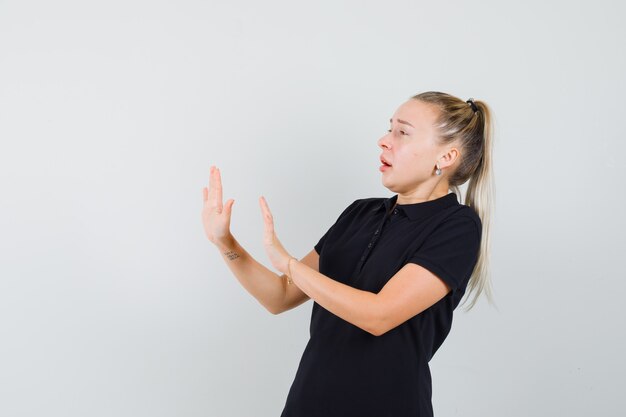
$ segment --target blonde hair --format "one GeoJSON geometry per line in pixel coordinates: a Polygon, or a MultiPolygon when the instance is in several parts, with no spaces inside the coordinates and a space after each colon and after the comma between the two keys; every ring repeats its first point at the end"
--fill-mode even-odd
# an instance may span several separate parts
{"type": "Polygon", "coordinates": [[[459,186],[469,181],[464,203],[475,210],[482,222],[482,236],[477,263],[472,272],[468,285],[468,296],[474,292],[474,297],[466,312],[474,306],[480,294],[484,291],[489,302],[494,305],[491,285],[489,256],[490,246],[490,223],[494,209],[495,187],[492,163],[493,133],[493,124],[491,111],[485,102],[471,99],[477,108],[476,113],[468,102],[448,94],[435,91],[428,91],[413,96],[410,98],[434,105],[439,111],[436,127],[439,133],[439,141],[443,144],[459,143],[461,157],[458,166],[449,176],[449,190],[461,196],[459,186]]]}

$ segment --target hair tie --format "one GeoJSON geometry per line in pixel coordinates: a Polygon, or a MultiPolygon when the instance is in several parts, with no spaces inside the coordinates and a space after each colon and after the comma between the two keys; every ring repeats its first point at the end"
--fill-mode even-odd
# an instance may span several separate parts
{"type": "Polygon", "coordinates": [[[479,110],[478,109],[475,104],[473,100],[474,100],[473,98],[469,98],[466,102],[467,103],[472,107],[472,109],[475,113],[479,110]]]}

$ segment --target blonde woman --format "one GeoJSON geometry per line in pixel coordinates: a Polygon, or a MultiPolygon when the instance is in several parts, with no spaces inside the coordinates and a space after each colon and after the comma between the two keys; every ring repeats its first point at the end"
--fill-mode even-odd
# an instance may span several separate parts
{"type": "Polygon", "coordinates": [[[256,261],[240,246],[229,230],[233,199],[223,203],[220,170],[211,166],[209,188],[204,188],[203,224],[208,239],[218,247],[225,261],[240,283],[272,314],[280,314],[300,305],[310,298],[313,302],[309,338],[280,417],[433,417],[431,375],[428,363],[450,332],[454,311],[468,289],[475,294],[469,310],[483,291],[492,302],[489,273],[489,228],[494,192],[492,165],[491,113],[485,102],[471,99],[465,101],[445,93],[431,91],[415,95],[399,107],[390,119],[390,130],[379,139],[382,184],[395,195],[388,197],[359,198],[347,206],[309,253],[299,260],[289,255],[276,236],[272,214],[264,197],[259,200],[265,224],[264,244],[271,263],[282,275],[276,274],[256,261]],[[465,201],[460,203],[459,186],[469,181],[465,201]]]}

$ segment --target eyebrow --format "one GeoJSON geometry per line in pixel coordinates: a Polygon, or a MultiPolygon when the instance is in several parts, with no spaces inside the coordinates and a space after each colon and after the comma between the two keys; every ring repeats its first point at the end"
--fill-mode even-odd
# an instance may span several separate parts
{"type": "MultiPolygon", "coordinates": [[[[399,119],[397,119],[398,123],[406,124],[412,127],[414,127],[413,125],[406,121],[399,119]]],[[[390,123],[392,123],[392,118],[390,118],[390,123]]]]}

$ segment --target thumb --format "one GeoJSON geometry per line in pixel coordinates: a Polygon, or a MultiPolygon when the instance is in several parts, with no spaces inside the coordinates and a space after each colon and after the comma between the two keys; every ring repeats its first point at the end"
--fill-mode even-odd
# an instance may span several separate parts
{"type": "Polygon", "coordinates": [[[234,204],[234,199],[229,199],[227,202],[226,209],[229,214],[232,212],[232,207],[234,204]]]}

